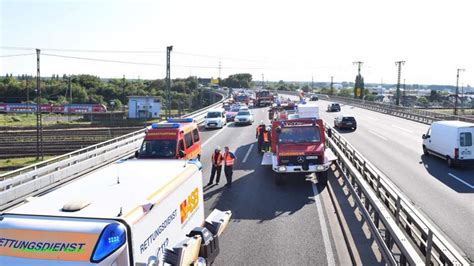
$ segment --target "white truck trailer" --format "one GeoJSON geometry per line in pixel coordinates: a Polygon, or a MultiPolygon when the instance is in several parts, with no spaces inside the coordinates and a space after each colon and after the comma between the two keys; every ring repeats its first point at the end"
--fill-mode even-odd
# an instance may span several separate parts
{"type": "Polygon", "coordinates": [[[211,263],[218,250],[218,238],[230,219],[231,211],[223,212],[215,210],[205,222],[204,215],[202,174],[198,166],[183,160],[128,160],[123,162],[118,162],[93,172],[75,181],[42,195],[29,199],[22,205],[0,214],[0,265],[111,265],[115,266],[128,265],[161,265],[165,264],[182,265],[191,263],[197,259],[211,263]]]}

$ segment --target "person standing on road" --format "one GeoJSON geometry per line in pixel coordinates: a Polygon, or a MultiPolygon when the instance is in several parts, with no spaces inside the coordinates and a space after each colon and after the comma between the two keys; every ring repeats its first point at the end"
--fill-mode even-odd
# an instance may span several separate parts
{"type": "Polygon", "coordinates": [[[256,129],[256,138],[258,142],[258,152],[260,153],[262,150],[262,146],[264,143],[264,139],[265,125],[263,121],[264,120],[262,120],[259,125],[256,129]]]}
{"type": "Polygon", "coordinates": [[[264,148],[263,148],[265,152],[271,151],[271,129],[270,127],[266,127],[264,133],[264,148]]]}
{"type": "Polygon", "coordinates": [[[218,146],[217,146],[211,157],[212,165],[212,167],[210,179],[209,183],[206,185],[208,186],[212,185],[214,180],[215,175],[217,174],[216,179],[216,185],[218,185],[219,184],[222,167],[223,157],[221,153],[221,148],[218,146]]]}
{"type": "Polygon", "coordinates": [[[232,184],[232,182],[233,168],[236,157],[234,154],[235,153],[230,152],[230,151],[228,146],[225,146],[224,158],[224,171],[226,178],[227,182],[226,187],[231,188],[232,184]]]}

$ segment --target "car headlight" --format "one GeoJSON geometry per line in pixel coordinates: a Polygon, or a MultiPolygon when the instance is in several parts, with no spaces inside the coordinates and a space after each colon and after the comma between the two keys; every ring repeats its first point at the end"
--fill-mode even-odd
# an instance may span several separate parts
{"type": "Polygon", "coordinates": [[[278,169],[279,172],[286,172],[286,166],[279,166],[278,169]]]}
{"type": "Polygon", "coordinates": [[[316,171],[324,171],[325,167],[322,165],[318,165],[316,169],[318,170],[316,171]]]}

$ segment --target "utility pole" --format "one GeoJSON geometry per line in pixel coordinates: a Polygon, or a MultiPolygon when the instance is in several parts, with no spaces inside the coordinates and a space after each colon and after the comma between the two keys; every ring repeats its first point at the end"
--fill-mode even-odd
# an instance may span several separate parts
{"type": "Polygon", "coordinates": [[[401,70],[401,66],[404,65],[405,61],[396,61],[395,63],[398,67],[398,74],[397,83],[396,100],[396,104],[397,106],[400,105],[400,86],[401,70]]]}
{"type": "Polygon", "coordinates": [[[41,97],[40,76],[40,49],[36,49],[37,59],[37,86],[36,90],[37,98],[36,108],[37,128],[37,143],[36,156],[36,160],[40,160],[39,159],[43,160],[44,156],[43,155],[43,144],[42,123],[41,102],[41,97]]]}
{"type": "Polygon", "coordinates": [[[461,107],[463,114],[464,112],[464,87],[462,82],[461,87],[461,107]]]}
{"type": "MultiPolygon", "coordinates": [[[[72,104],[73,103],[72,99],[72,95],[71,80],[71,75],[69,75],[68,80],[68,88],[70,97],[69,104],[72,104]]],[[[68,121],[72,120],[71,119],[71,112],[68,112],[68,121]]],[[[67,91],[66,94],[67,96],[67,91]]],[[[66,95],[65,97],[67,97],[66,95]]]]}
{"type": "Polygon", "coordinates": [[[73,95],[71,85],[71,75],[69,75],[68,80],[68,88],[70,96],[70,104],[74,103],[73,102],[73,95]]]}
{"type": "Polygon", "coordinates": [[[126,100],[125,93],[125,76],[123,73],[122,84],[122,98],[124,102],[122,104],[122,112],[125,113],[125,104],[126,100]]]}
{"type": "Polygon", "coordinates": [[[218,77],[220,81],[221,78],[221,70],[222,68],[221,61],[219,61],[218,70],[219,68],[219,76],[218,77]]]}
{"type": "Polygon", "coordinates": [[[361,69],[362,64],[363,66],[363,62],[361,61],[357,61],[352,63],[355,65],[358,65],[358,75],[360,75],[361,69]]]}
{"type": "Polygon", "coordinates": [[[312,76],[311,86],[312,92],[314,89],[314,76],[312,76]]]}
{"type": "Polygon", "coordinates": [[[264,75],[262,72],[262,91],[265,87],[264,82],[264,75]]]}
{"type": "Polygon", "coordinates": [[[459,74],[461,71],[465,71],[465,69],[459,69],[458,67],[457,72],[456,88],[455,97],[454,114],[455,115],[459,114],[458,113],[457,111],[458,105],[458,99],[459,83],[459,74]]]}
{"type": "Polygon", "coordinates": [[[403,96],[402,105],[405,106],[406,104],[406,87],[405,78],[403,81],[403,96]]]}
{"type": "Polygon", "coordinates": [[[363,62],[361,61],[357,61],[353,62],[353,64],[358,66],[358,74],[356,77],[354,92],[354,98],[363,98],[364,89],[363,82],[361,74],[361,67],[363,64],[363,62]]]}
{"type": "MultiPolygon", "coordinates": [[[[26,106],[27,104],[27,110],[29,110],[29,79],[28,75],[26,75],[26,83],[27,97],[27,101],[26,106]]],[[[27,112],[27,116],[29,116],[29,111],[27,112]]]]}
{"type": "Polygon", "coordinates": [[[166,96],[167,100],[167,118],[171,118],[171,107],[170,88],[171,85],[170,80],[170,54],[172,50],[173,46],[168,46],[167,49],[167,60],[166,81],[167,82],[166,85],[167,92],[166,96]]]}
{"type": "Polygon", "coordinates": [[[331,76],[330,91],[330,93],[332,96],[334,91],[333,86],[333,76],[331,76]]]}

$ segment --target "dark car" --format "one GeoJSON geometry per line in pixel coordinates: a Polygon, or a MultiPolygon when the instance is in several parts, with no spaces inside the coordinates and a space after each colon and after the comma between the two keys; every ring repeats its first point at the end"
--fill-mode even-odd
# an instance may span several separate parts
{"type": "Polygon", "coordinates": [[[327,107],[327,111],[330,112],[336,112],[341,111],[341,108],[339,104],[337,103],[330,103],[327,107]]]}
{"type": "Polygon", "coordinates": [[[319,96],[313,95],[310,97],[310,101],[318,101],[319,100],[318,97],[319,96]]]}
{"type": "Polygon", "coordinates": [[[357,128],[357,123],[354,117],[349,115],[338,115],[334,120],[334,127],[340,129],[347,129],[356,130],[357,128]]]}

